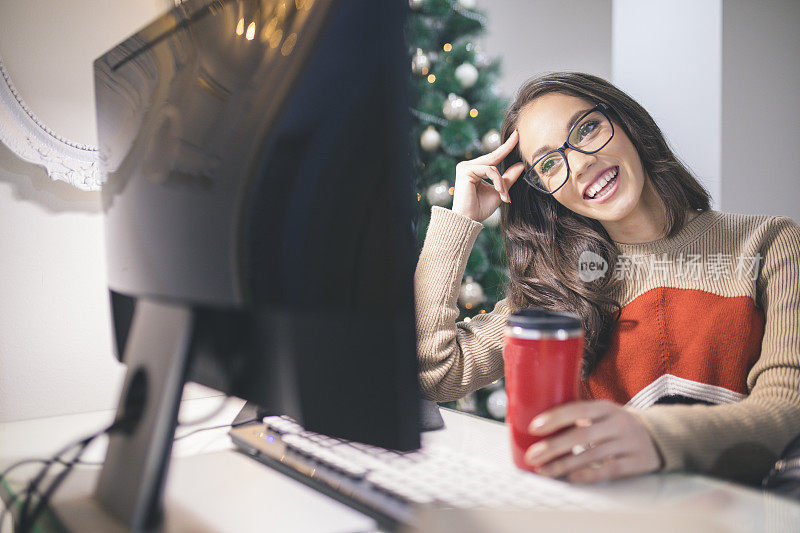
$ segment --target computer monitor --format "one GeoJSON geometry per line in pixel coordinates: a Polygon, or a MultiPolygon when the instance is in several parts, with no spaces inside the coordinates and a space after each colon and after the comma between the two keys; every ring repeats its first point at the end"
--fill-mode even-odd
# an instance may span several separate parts
{"type": "Polygon", "coordinates": [[[94,61],[108,267],[117,352],[128,367],[118,417],[138,422],[113,434],[95,497],[104,508],[135,529],[145,529],[160,521],[160,503],[183,382],[190,379],[252,401],[271,412],[288,414],[313,431],[400,450],[419,448],[419,411],[413,293],[414,245],[412,226],[414,196],[409,161],[408,70],[403,34],[406,3],[396,0],[188,0],[94,61]]]}

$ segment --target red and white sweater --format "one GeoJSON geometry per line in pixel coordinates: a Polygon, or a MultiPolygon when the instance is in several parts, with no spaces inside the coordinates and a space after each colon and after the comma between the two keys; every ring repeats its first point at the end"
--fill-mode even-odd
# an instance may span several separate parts
{"type": "MultiPolygon", "coordinates": [[[[615,243],[620,253],[616,270],[605,274],[623,279],[614,295],[623,308],[609,348],[588,380],[582,384],[584,398],[608,399],[627,406],[646,426],[664,459],[664,469],[702,472],[753,483],[762,477],[785,445],[800,429],[800,227],[789,218],[731,214],[711,210],[698,214],[673,237],[640,244],[615,243]]],[[[434,207],[415,277],[420,384],[426,397],[438,401],[453,400],[503,377],[503,333],[507,316],[512,310],[506,298],[491,311],[459,324],[456,299],[469,254],[483,225],[445,208],[434,207]]]]}

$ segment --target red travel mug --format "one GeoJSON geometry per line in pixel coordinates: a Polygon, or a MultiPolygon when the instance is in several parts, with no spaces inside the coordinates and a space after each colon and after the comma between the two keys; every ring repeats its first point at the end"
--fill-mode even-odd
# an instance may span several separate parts
{"type": "Polygon", "coordinates": [[[584,334],[579,318],[573,314],[534,308],[529,308],[510,315],[507,321],[504,346],[505,384],[508,401],[506,420],[509,426],[514,463],[520,468],[533,472],[533,467],[524,463],[524,455],[527,449],[541,438],[529,434],[528,427],[535,416],[556,406],[579,399],[580,369],[584,347],[584,334]]]}

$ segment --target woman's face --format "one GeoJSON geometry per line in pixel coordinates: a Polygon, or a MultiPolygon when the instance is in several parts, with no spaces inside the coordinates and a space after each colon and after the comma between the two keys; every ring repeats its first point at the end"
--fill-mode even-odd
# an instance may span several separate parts
{"type": "MultiPolygon", "coordinates": [[[[597,153],[586,154],[567,148],[566,153],[569,169],[567,181],[553,196],[562,204],[574,212],[604,222],[615,222],[622,221],[643,208],[640,201],[646,180],[641,161],[634,146],[621,127],[614,122],[614,134],[610,141],[597,153]],[[610,179],[604,190],[597,191],[596,186],[606,179],[610,179]]],[[[533,157],[540,150],[549,151],[563,146],[572,125],[571,118],[593,108],[595,104],[585,99],[558,93],[548,93],[523,106],[517,125],[519,133],[519,148],[523,159],[529,167],[539,156],[533,157]]]]}

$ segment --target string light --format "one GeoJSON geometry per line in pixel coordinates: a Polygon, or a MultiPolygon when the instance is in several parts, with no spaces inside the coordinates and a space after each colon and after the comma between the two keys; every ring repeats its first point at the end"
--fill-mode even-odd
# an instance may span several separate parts
{"type": "Polygon", "coordinates": [[[277,27],[279,23],[277,17],[273,17],[264,27],[261,33],[261,41],[265,42],[269,41],[273,33],[277,27]]]}
{"type": "Polygon", "coordinates": [[[284,43],[281,48],[282,55],[287,56],[291,53],[296,43],[297,39],[297,34],[293,32],[289,35],[284,43]]]}
{"type": "Polygon", "coordinates": [[[464,320],[464,322],[468,322],[467,323],[471,321],[471,318],[469,317],[465,317],[464,320]]]}
{"type": "Polygon", "coordinates": [[[448,191],[451,196],[454,195],[454,187],[450,187],[448,190],[448,191]]]}
{"type": "Polygon", "coordinates": [[[418,202],[421,201],[421,194],[419,193],[417,193],[417,200],[418,202]]]}
{"type": "Polygon", "coordinates": [[[445,43],[443,47],[443,49],[445,52],[449,52],[452,50],[452,46],[451,43],[445,43]]]}
{"type": "Polygon", "coordinates": [[[427,78],[427,81],[432,84],[436,81],[436,77],[434,74],[430,74],[427,78]]]}
{"type": "Polygon", "coordinates": [[[253,40],[255,35],[255,22],[251,22],[248,26],[245,36],[246,40],[253,40]]]}
{"type": "Polygon", "coordinates": [[[426,67],[424,67],[421,72],[423,76],[427,75],[429,71],[430,70],[426,67]]]}
{"type": "Polygon", "coordinates": [[[238,21],[235,32],[237,33],[235,34],[240,36],[243,35],[244,31],[244,20],[243,18],[238,21]]]}
{"type": "Polygon", "coordinates": [[[283,33],[282,29],[278,28],[271,36],[269,40],[269,44],[271,48],[276,48],[282,39],[283,33]]]}
{"type": "Polygon", "coordinates": [[[469,115],[473,118],[477,117],[478,115],[478,110],[474,108],[472,108],[469,113],[469,115]]]}

